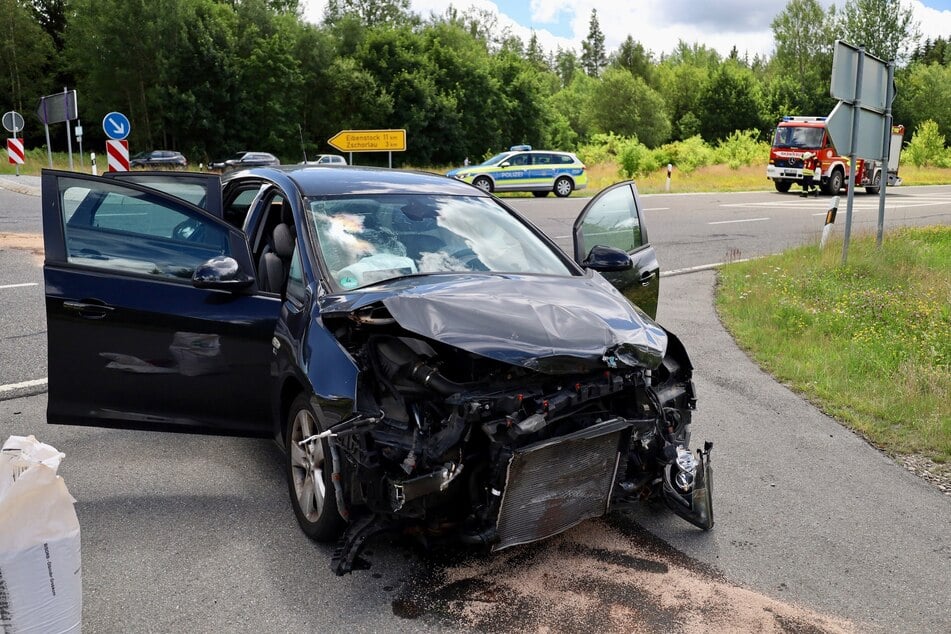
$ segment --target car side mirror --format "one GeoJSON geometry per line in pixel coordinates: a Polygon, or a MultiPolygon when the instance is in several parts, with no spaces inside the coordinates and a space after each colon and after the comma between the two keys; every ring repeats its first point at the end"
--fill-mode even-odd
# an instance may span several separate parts
{"type": "Polygon", "coordinates": [[[220,290],[235,292],[248,288],[253,284],[254,278],[241,270],[239,264],[234,258],[227,256],[216,256],[197,267],[192,277],[192,285],[197,288],[220,290]]]}
{"type": "Polygon", "coordinates": [[[499,167],[504,168],[508,167],[512,164],[508,161],[504,161],[499,164],[499,167]]]}
{"type": "Polygon", "coordinates": [[[620,249],[599,245],[595,245],[590,251],[587,256],[580,264],[585,268],[592,269],[599,272],[616,272],[628,270],[634,266],[628,253],[620,249]]]}

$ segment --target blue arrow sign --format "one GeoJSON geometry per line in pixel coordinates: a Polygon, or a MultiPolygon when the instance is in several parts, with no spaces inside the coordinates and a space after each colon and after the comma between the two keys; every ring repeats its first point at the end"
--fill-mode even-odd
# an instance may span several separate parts
{"type": "Polygon", "coordinates": [[[117,140],[122,140],[128,137],[131,127],[129,120],[124,114],[117,112],[111,112],[104,117],[102,122],[102,126],[105,133],[110,139],[117,140]]]}

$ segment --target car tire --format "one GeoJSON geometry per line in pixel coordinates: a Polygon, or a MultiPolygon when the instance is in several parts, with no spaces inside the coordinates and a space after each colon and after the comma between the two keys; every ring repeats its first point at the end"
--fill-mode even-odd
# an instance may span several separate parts
{"type": "Polygon", "coordinates": [[[472,183],[474,186],[488,193],[492,193],[494,188],[493,189],[492,180],[485,176],[481,176],[474,179],[472,183]]]}
{"type": "Polygon", "coordinates": [[[554,191],[556,196],[561,197],[569,197],[573,189],[573,184],[570,178],[564,177],[559,177],[554,184],[554,191]]]}
{"type": "Polygon", "coordinates": [[[872,185],[865,188],[867,193],[873,195],[878,195],[880,192],[880,186],[881,172],[879,171],[875,173],[873,178],[872,185]]]}
{"type": "Polygon", "coordinates": [[[824,192],[831,195],[837,195],[842,188],[844,181],[843,172],[839,169],[834,169],[830,175],[824,192]]]}
{"type": "Polygon", "coordinates": [[[285,443],[288,486],[292,507],[302,530],[310,539],[323,542],[336,540],[342,533],[345,523],[338,510],[336,494],[331,476],[332,460],[327,439],[312,441],[301,448],[299,441],[323,431],[318,417],[313,410],[306,394],[301,394],[292,402],[285,428],[285,443]]]}
{"type": "Polygon", "coordinates": [[[548,193],[550,192],[546,190],[544,191],[532,191],[533,196],[538,198],[542,198],[547,197],[548,193]]]}
{"type": "Polygon", "coordinates": [[[792,183],[790,180],[779,179],[774,181],[775,189],[781,193],[786,193],[790,191],[792,183]]]}

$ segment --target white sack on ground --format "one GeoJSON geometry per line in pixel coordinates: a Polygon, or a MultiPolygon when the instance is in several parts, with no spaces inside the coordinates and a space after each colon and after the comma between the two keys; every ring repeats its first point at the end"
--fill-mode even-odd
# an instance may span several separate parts
{"type": "Polygon", "coordinates": [[[4,444],[0,453],[0,631],[12,634],[78,632],[81,628],[82,598],[80,544],[80,527],[74,508],[75,501],[56,472],[64,454],[49,445],[38,442],[34,437],[11,436],[4,444]]]}

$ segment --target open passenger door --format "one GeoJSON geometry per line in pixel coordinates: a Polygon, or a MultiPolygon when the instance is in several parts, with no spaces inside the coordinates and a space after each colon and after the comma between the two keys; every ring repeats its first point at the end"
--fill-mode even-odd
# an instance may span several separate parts
{"type": "Polygon", "coordinates": [[[654,250],[649,241],[636,186],[631,180],[614,185],[602,191],[587,204],[573,225],[574,259],[583,267],[601,270],[604,277],[630,300],[652,318],[656,318],[659,284],[659,267],[654,250]],[[605,269],[596,264],[599,247],[607,247],[609,251],[622,251],[628,255],[631,266],[615,266],[605,269]]]}

